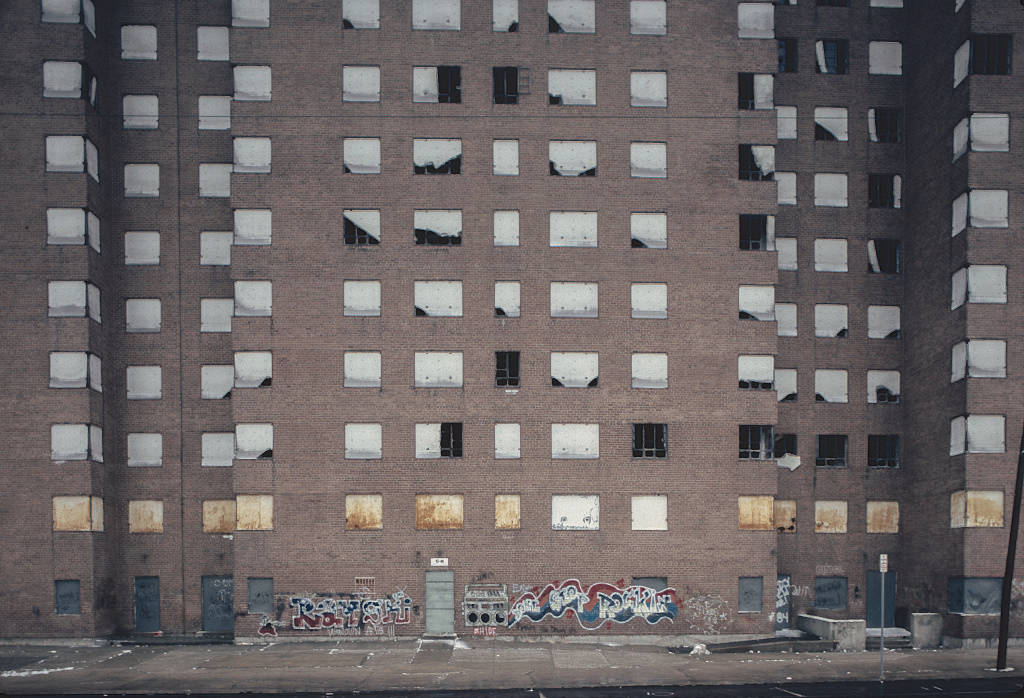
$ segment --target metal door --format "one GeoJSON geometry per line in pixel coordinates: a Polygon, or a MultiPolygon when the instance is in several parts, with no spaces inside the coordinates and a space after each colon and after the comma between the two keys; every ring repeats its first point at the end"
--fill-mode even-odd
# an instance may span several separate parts
{"type": "Polygon", "coordinates": [[[425,635],[454,635],[454,572],[450,570],[444,571],[426,571],[425,613],[426,624],[425,635]]]}
{"type": "MultiPolygon", "coordinates": [[[[874,570],[867,570],[867,595],[866,602],[867,610],[866,627],[877,628],[881,626],[881,572],[874,570]]],[[[894,617],[894,612],[896,588],[896,574],[888,571],[885,575],[885,627],[891,627],[895,626],[894,617]]]]}
{"type": "Polygon", "coordinates": [[[135,628],[136,632],[152,633],[160,630],[160,601],[159,578],[154,576],[136,576],[134,580],[135,612],[135,628]]]}
{"type": "Polygon", "coordinates": [[[777,578],[777,588],[775,618],[775,630],[782,630],[790,627],[790,618],[791,576],[780,574],[777,578]]]}
{"type": "Polygon", "coordinates": [[[234,628],[233,593],[233,576],[202,576],[202,620],[203,630],[209,632],[233,632],[234,628]]]}

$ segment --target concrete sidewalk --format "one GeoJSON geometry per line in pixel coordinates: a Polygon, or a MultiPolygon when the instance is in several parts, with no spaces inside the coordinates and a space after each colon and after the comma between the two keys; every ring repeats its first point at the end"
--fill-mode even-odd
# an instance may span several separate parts
{"type": "MultiPolygon", "coordinates": [[[[270,643],[261,645],[120,646],[110,645],[92,647],[0,646],[0,692],[41,694],[143,692],[336,692],[388,690],[436,690],[655,685],[689,685],[878,680],[879,652],[855,652],[714,654],[701,657],[670,653],[665,647],[642,645],[541,643],[482,638],[451,641],[402,640],[371,642],[270,643]]],[[[898,650],[885,653],[886,679],[995,678],[995,649],[968,650],[898,650]]],[[[1024,648],[1010,648],[1009,661],[1024,678],[1024,648]]]]}

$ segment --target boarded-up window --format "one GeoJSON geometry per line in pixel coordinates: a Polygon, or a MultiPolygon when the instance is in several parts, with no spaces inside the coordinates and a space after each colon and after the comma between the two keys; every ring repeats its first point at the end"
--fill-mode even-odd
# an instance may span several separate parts
{"type": "Polygon", "coordinates": [[[598,387],[599,356],[597,352],[552,352],[550,357],[551,373],[551,382],[553,386],[577,388],[598,387]]]}
{"type": "Polygon", "coordinates": [[[43,96],[47,98],[71,98],[76,99],[82,97],[83,67],[81,63],[72,61],[44,61],[43,66],[43,96]]]}
{"type": "MultiPolygon", "coordinates": [[[[230,117],[232,96],[198,96],[198,113],[199,117],[198,130],[229,130],[231,125],[230,117]]],[[[238,80],[236,71],[236,85],[238,80]]]]}
{"type": "Polygon", "coordinates": [[[867,370],[867,400],[868,404],[885,403],[898,403],[900,399],[900,372],[892,370],[867,370]]]}
{"type": "Polygon", "coordinates": [[[273,530],[273,513],[274,497],[270,495],[236,495],[236,530],[273,530]]]}
{"type": "Polygon", "coordinates": [[[50,352],[49,357],[50,371],[49,388],[83,388],[87,386],[88,366],[88,356],[86,352],[50,352]]]}
{"type": "Polygon", "coordinates": [[[631,318],[663,319],[667,317],[667,284],[661,283],[632,283],[631,288],[631,318]]]}
{"type": "Polygon", "coordinates": [[[774,369],[774,379],[778,402],[793,401],[797,399],[797,369],[774,369]]]}
{"type": "Polygon", "coordinates": [[[771,3],[757,2],[738,3],[737,10],[738,38],[753,38],[757,39],[774,38],[774,8],[771,3]]]}
{"type": "Polygon", "coordinates": [[[596,211],[552,211],[549,215],[549,242],[551,247],[598,247],[598,215],[596,211]]]}
{"type": "Polygon", "coordinates": [[[968,453],[1005,453],[1005,417],[1001,415],[987,415],[971,414],[966,417],[966,447],[968,453]]]}
{"type": "Polygon", "coordinates": [[[773,286],[749,286],[741,285],[738,290],[739,319],[766,321],[771,321],[775,319],[775,299],[773,286]]]}
{"type": "Polygon", "coordinates": [[[797,305],[792,303],[775,303],[775,315],[777,323],[777,336],[794,337],[798,335],[797,305]]]}
{"type": "Polygon", "coordinates": [[[521,425],[517,423],[498,423],[494,425],[494,457],[497,459],[516,459],[520,458],[521,452],[520,441],[521,425]]]}
{"type": "Polygon", "coordinates": [[[463,352],[415,352],[415,388],[452,388],[463,387],[463,352]]]}
{"type": "Polygon", "coordinates": [[[519,23],[518,0],[492,0],[492,29],[496,32],[517,32],[519,23]]]}
{"type": "Polygon", "coordinates": [[[519,246],[519,211],[515,210],[500,210],[493,212],[493,243],[495,247],[514,246],[519,246]]]}
{"type": "Polygon", "coordinates": [[[55,580],[54,585],[55,613],[59,615],[77,615],[81,614],[80,580],[55,580]]]}
{"type": "Polygon", "coordinates": [[[843,403],[848,402],[847,375],[847,370],[817,369],[815,373],[815,399],[820,402],[843,403]]]}
{"type": "Polygon", "coordinates": [[[155,129],[159,127],[158,119],[159,105],[157,95],[125,95],[122,100],[123,116],[123,129],[155,129]]]}
{"type": "Polygon", "coordinates": [[[951,511],[950,524],[951,528],[976,527],[1002,527],[1004,523],[1004,495],[1002,491],[994,490],[990,491],[982,490],[959,490],[951,493],[951,511]]]}
{"type": "Polygon", "coordinates": [[[844,107],[816,107],[814,111],[815,131],[815,139],[823,141],[848,141],[848,110],[844,107]]]}
{"type": "Polygon", "coordinates": [[[274,605],[273,578],[266,578],[248,577],[247,582],[248,597],[247,600],[247,612],[251,614],[260,613],[268,615],[274,613],[274,605]]]}
{"type": "Polygon", "coordinates": [[[847,239],[834,239],[820,238],[815,240],[814,248],[815,252],[815,271],[824,272],[848,272],[847,239]]]}
{"type": "Polygon", "coordinates": [[[738,577],[738,593],[737,610],[741,613],[761,613],[763,604],[763,577],[738,577]]]}
{"type": "Polygon", "coordinates": [[[600,503],[598,495],[552,495],[552,530],[599,530],[600,503]]]}
{"type": "Polygon", "coordinates": [[[797,107],[793,106],[776,106],[777,130],[777,138],[780,140],[793,139],[797,139],[797,107]]]}
{"type": "Polygon", "coordinates": [[[85,149],[86,171],[94,181],[99,182],[99,168],[98,151],[95,145],[87,138],[85,140],[85,149]]]}
{"type": "Polygon", "coordinates": [[[235,209],[234,214],[234,220],[233,243],[237,245],[270,245],[272,240],[272,211],[268,209],[235,209]]]}
{"type": "Polygon", "coordinates": [[[130,500],[129,505],[129,533],[163,533],[163,502],[159,500],[130,500]]]}
{"type": "Polygon", "coordinates": [[[816,609],[839,610],[847,609],[848,577],[836,576],[816,576],[814,580],[814,590],[813,605],[816,609]]]}
{"type": "Polygon", "coordinates": [[[457,174],[461,173],[462,155],[462,139],[413,139],[413,168],[414,174],[457,174]]]}
{"type": "Polygon", "coordinates": [[[234,366],[233,375],[234,387],[247,388],[268,387],[272,385],[272,352],[234,352],[234,366]]]}
{"type": "Polygon", "coordinates": [[[127,366],[126,371],[127,399],[135,399],[139,400],[158,399],[162,398],[162,374],[160,366],[127,366]]]}
{"type": "Polygon", "coordinates": [[[596,29],[596,12],[594,0],[548,0],[548,33],[594,33],[596,29]]]}
{"type": "MultiPolygon", "coordinates": [[[[200,233],[200,265],[226,266],[230,265],[231,255],[231,248],[234,235],[232,232],[215,232],[205,231],[200,233]]],[[[229,318],[233,309],[229,307],[228,313],[229,318]]]]}
{"type": "Polygon", "coordinates": [[[41,21],[48,23],[70,23],[74,24],[80,22],[80,4],[79,0],[42,0],[41,5],[41,21]]]}
{"type": "MultiPolygon", "coordinates": [[[[967,375],[971,377],[988,378],[999,378],[1006,377],[1006,340],[981,340],[967,340],[965,356],[962,365],[966,365],[967,375]]],[[[956,364],[956,350],[954,346],[954,367],[956,364]]]]}
{"type": "Polygon", "coordinates": [[[378,424],[345,424],[345,459],[380,459],[382,454],[382,426],[378,424]]]}
{"type": "Polygon", "coordinates": [[[201,465],[213,467],[233,466],[235,434],[229,433],[203,433],[201,439],[201,465]]]}
{"type": "Polygon", "coordinates": [[[866,505],[866,516],[867,520],[866,527],[867,533],[899,533],[899,503],[895,501],[868,501],[866,505]]]}
{"type": "Polygon", "coordinates": [[[235,430],[235,458],[242,460],[268,459],[273,458],[273,424],[237,424],[235,430]]]}
{"type": "Polygon", "coordinates": [[[632,177],[641,178],[667,178],[667,143],[633,142],[630,147],[630,172],[632,177]]]}
{"type": "Polygon", "coordinates": [[[381,388],[381,352],[344,352],[344,388],[381,388]]]}
{"type": "Polygon", "coordinates": [[[964,453],[966,449],[966,416],[957,416],[950,420],[950,445],[949,456],[958,455],[964,453]]]}
{"type": "Polygon", "coordinates": [[[357,281],[353,280],[344,281],[343,289],[344,301],[344,316],[381,316],[381,286],[380,281],[372,280],[357,281]]]}
{"type": "Polygon", "coordinates": [[[233,299],[205,299],[201,300],[201,332],[231,332],[231,319],[233,315],[234,303],[233,299]]]}
{"type": "Polygon", "coordinates": [[[968,192],[963,192],[954,199],[951,205],[951,235],[955,236],[967,228],[968,210],[968,192]]]}
{"type": "Polygon", "coordinates": [[[352,494],[345,496],[346,530],[378,530],[383,528],[382,503],[382,494],[352,494]]]}
{"type": "Polygon", "coordinates": [[[517,530],[521,528],[520,504],[520,494],[499,494],[495,496],[495,529],[504,530],[517,530]]]}
{"type": "Polygon", "coordinates": [[[520,289],[520,282],[516,281],[497,281],[494,287],[494,301],[495,315],[501,317],[519,317],[521,312],[520,289]]]}
{"type": "Polygon", "coordinates": [[[204,533],[234,533],[236,522],[236,500],[202,500],[202,524],[204,533]]]}
{"type": "Polygon", "coordinates": [[[380,0],[342,0],[342,20],[343,28],[350,29],[380,29],[380,0]]]}
{"type": "Polygon", "coordinates": [[[995,615],[1000,613],[1002,594],[1002,579],[998,577],[949,577],[947,586],[948,608],[949,613],[967,615],[995,615]]]}
{"type": "Polygon", "coordinates": [[[380,211],[373,209],[366,210],[346,209],[343,213],[343,237],[345,245],[378,245],[381,240],[381,232],[380,211]]]}
{"type": "Polygon", "coordinates": [[[663,249],[667,248],[667,217],[665,213],[643,213],[633,212],[630,217],[630,227],[631,247],[642,248],[663,249]]]}
{"type": "Polygon", "coordinates": [[[416,316],[441,317],[462,317],[462,281],[414,281],[414,308],[416,316]]]}
{"type": "Polygon", "coordinates": [[[157,60],[157,30],[155,26],[143,25],[126,25],[121,27],[121,59],[126,60],[157,60]]]}
{"type": "Polygon", "coordinates": [[[668,530],[667,513],[667,495],[636,495],[631,497],[631,530],[668,530]]]}
{"type": "Polygon", "coordinates": [[[1008,190],[994,190],[972,189],[969,193],[968,209],[970,226],[980,228],[1004,228],[1008,226],[1008,190]]]}
{"type": "Polygon", "coordinates": [[[90,353],[88,357],[89,365],[89,388],[102,394],[102,361],[101,357],[90,353]]]}
{"type": "Polygon", "coordinates": [[[815,533],[847,533],[847,501],[817,500],[815,504],[815,533]]]}
{"type": "Polygon", "coordinates": [[[774,498],[770,495],[757,495],[753,496],[741,496],[737,497],[738,509],[738,530],[760,530],[769,531],[773,530],[773,502],[774,498]]]}
{"type": "Polygon", "coordinates": [[[797,509],[795,500],[780,500],[776,499],[773,503],[774,523],[776,531],[782,533],[795,533],[797,524],[797,509]]]}
{"type": "Polygon", "coordinates": [[[1001,113],[979,113],[971,113],[970,120],[970,149],[977,152],[1009,152],[1009,114],[1001,113]]]}
{"type": "Polygon", "coordinates": [[[774,178],[775,164],[775,147],[770,145],[738,144],[738,178],[746,181],[769,181],[774,178]]]}
{"type": "Polygon", "coordinates": [[[868,338],[895,339],[900,338],[900,306],[868,306],[868,338]]]}
{"type": "MultiPolygon", "coordinates": [[[[739,109],[754,110],[769,110],[774,108],[774,76],[770,74],[738,73],[738,100],[737,104],[739,109]]],[[[788,107],[792,110],[792,115],[795,120],[795,107],[788,107]]],[[[795,134],[791,137],[796,138],[795,134]]]]}
{"type": "Polygon", "coordinates": [[[420,423],[415,425],[415,457],[431,459],[440,458],[458,458],[463,456],[462,440],[463,424],[459,422],[446,422],[444,423],[420,423]]]}
{"type": "Polygon", "coordinates": [[[599,424],[551,424],[551,458],[556,459],[599,459],[599,424]]]}
{"type": "Polygon", "coordinates": [[[549,174],[572,177],[579,176],[597,176],[597,141],[549,141],[549,174]]]}
{"type": "MultiPolygon", "coordinates": [[[[966,270],[966,301],[972,303],[1007,303],[1007,288],[1006,283],[1007,267],[1003,265],[970,265],[966,270]]],[[[954,291],[956,288],[955,272],[954,277],[954,291]]]]}
{"type": "Polygon", "coordinates": [[[463,505],[464,497],[460,494],[418,494],[416,498],[416,530],[440,530],[461,529],[463,525],[463,505]]]}
{"type": "Polygon", "coordinates": [[[85,168],[84,139],[82,136],[47,136],[45,141],[46,161],[46,172],[81,173],[85,168]]]}
{"type": "Polygon", "coordinates": [[[667,107],[667,73],[662,71],[632,71],[630,75],[630,105],[636,107],[667,107]]]}
{"type": "Polygon", "coordinates": [[[53,531],[103,531],[103,501],[101,497],[81,496],[53,496],[53,531]]]}
{"type": "Polygon", "coordinates": [[[226,61],[230,60],[229,49],[229,28],[217,26],[199,26],[197,30],[197,61],[226,61]]]}
{"type": "Polygon", "coordinates": [[[596,70],[586,70],[551,69],[548,72],[548,92],[549,104],[558,105],[596,105],[596,70]]]}
{"type": "Polygon", "coordinates": [[[463,227],[461,210],[414,210],[414,232],[415,244],[422,245],[461,245],[463,227]]]}
{"type": "Polygon", "coordinates": [[[272,158],[272,142],[270,138],[260,137],[237,137],[233,139],[234,173],[270,173],[272,158]]]}
{"type": "Polygon", "coordinates": [[[848,336],[848,306],[836,304],[815,304],[815,337],[834,337],[844,338],[848,336]]]}
{"type": "Polygon", "coordinates": [[[161,328],[161,303],[159,299],[126,299],[126,332],[133,333],[160,332],[161,328]]]}
{"type": "Polygon", "coordinates": [[[877,41],[870,41],[869,46],[869,74],[882,75],[902,75],[903,66],[902,47],[901,42],[877,41]]]}
{"type": "Polygon", "coordinates": [[[160,260],[160,236],[158,232],[126,232],[124,236],[125,265],[158,265],[160,260]]]}
{"type": "Polygon", "coordinates": [[[47,244],[54,245],[80,245],[86,242],[87,233],[90,245],[99,250],[100,224],[98,217],[91,212],[80,208],[47,208],[47,244]]]}
{"type": "Polygon", "coordinates": [[[89,429],[87,424],[52,424],[51,429],[51,440],[50,455],[52,461],[59,462],[81,460],[86,460],[89,456],[89,429]]]}
{"type": "Polygon", "coordinates": [[[666,0],[630,0],[630,32],[634,35],[663,35],[667,34],[666,9],[666,0]]]}
{"type": "Polygon", "coordinates": [[[796,205],[797,201],[797,181],[795,172],[777,172],[775,174],[775,179],[777,183],[777,201],[778,205],[796,205]]]}
{"type": "Polygon", "coordinates": [[[514,176],[519,174],[519,144],[518,140],[494,140],[492,145],[493,165],[493,175],[501,175],[514,176]]]}
{"type": "Polygon", "coordinates": [[[232,26],[239,27],[266,28],[270,26],[270,0],[232,0],[231,4],[232,10],[232,26]]]}
{"type": "Polygon", "coordinates": [[[740,355],[737,360],[738,376],[738,388],[748,390],[772,390],[774,382],[774,356],[769,356],[740,355]]]}
{"type": "Polygon", "coordinates": [[[668,388],[668,355],[664,353],[633,353],[631,358],[632,378],[632,387],[644,389],[668,388]]]}
{"type": "Polygon", "coordinates": [[[128,466],[150,467],[162,465],[162,433],[128,433],[127,440],[128,466]]]}
{"type": "Polygon", "coordinates": [[[343,84],[343,101],[350,102],[380,102],[380,66],[363,66],[345,65],[342,72],[343,84]]]}
{"type": "Polygon", "coordinates": [[[160,168],[158,164],[125,164],[124,169],[124,197],[159,197],[160,173],[160,168]]]}
{"type": "Polygon", "coordinates": [[[969,119],[965,117],[954,126],[953,133],[953,160],[954,162],[967,152],[969,143],[970,136],[969,119]]]}
{"type": "Polygon", "coordinates": [[[461,25],[460,0],[412,0],[412,29],[427,30],[459,30],[461,25]]]}
{"type": "Polygon", "coordinates": [[[241,317],[270,317],[272,313],[272,281],[236,281],[234,285],[234,315],[241,317]]]}
{"type": "Polygon", "coordinates": [[[589,318],[598,317],[598,282],[551,282],[550,287],[550,317],[589,318]]]}
{"type": "Polygon", "coordinates": [[[356,174],[379,174],[381,170],[381,144],[379,138],[344,138],[343,143],[343,162],[344,172],[356,174]]]}
{"type": "Polygon", "coordinates": [[[815,206],[830,207],[848,207],[847,182],[847,175],[840,173],[815,173],[814,179],[815,197],[815,206]]]}

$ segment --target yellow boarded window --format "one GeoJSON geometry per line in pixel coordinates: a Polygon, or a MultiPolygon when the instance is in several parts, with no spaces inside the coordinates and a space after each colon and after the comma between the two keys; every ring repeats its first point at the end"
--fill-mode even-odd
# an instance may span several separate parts
{"type": "Polygon", "coordinates": [[[824,500],[815,502],[815,533],[847,533],[847,501],[830,501],[824,500]]]}
{"type": "Polygon", "coordinates": [[[203,500],[203,533],[230,533],[235,530],[236,516],[236,505],[235,500],[203,500]]]}
{"type": "Polygon", "coordinates": [[[738,496],[738,522],[740,530],[773,530],[773,495],[758,495],[754,496],[738,496]]]}
{"type": "Polygon", "coordinates": [[[897,533],[899,529],[899,503],[895,501],[868,501],[866,507],[867,533],[897,533]]]}
{"type": "Polygon", "coordinates": [[[92,531],[90,496],[55,496],[53,500],[53,531],[92,531]]]}
{"type": "Polygon", "coordinates": [[[796,533],[797,518],[796,500],[774,500],[774,523],[777,531],[783,533],[796,533]]]}
{"type": "Polygon", "coordinates": [[[382,529],[382,494],[357,494],[346,496],[345,502],[346,514],[346,530],[355,530],[382,529]]]}
{"type": "Polygon", "coordinates": [[[495,496],[495,528],[515,530],[521,528],[520,509],[520,494],[499,494],[495,496]]]}
{"type": "Polygon", "coordinates": [[[416,496],[416,528],[422,530],[462,529],[463,525],[463,495],[457,494],[422,494],[416,496]]]}
{"type": "Polygon", "coordinates": [[[163,502],[159,500],[131,500],[129,504],[129,533],[161,533],[163,529],[163,502]]]}
{"type": "Polygon", "coordinates": [[[273,530],[273,495],[237,495],[236,500],[236,530],[273,530]]]}

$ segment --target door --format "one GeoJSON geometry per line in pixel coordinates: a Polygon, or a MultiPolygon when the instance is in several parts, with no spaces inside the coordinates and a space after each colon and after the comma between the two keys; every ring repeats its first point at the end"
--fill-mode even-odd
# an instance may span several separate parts
{"type": "Polygon", "coordinates": [[[426,571],[425,616],[426,624],[425,635],[454,635],[454,572],[450,570],[443,571],[426,571]]]}
{"type": "MultiPolygon", "coordinates": [[[[867,570],[867,596],[866,600],[867,610],[866,627],[875,628],[881,627],[881,611],[882,607],[881,588],[881,572],[874,570],[867,570]]],[[[894,617],[894,611],[896,587],[896,577],[895,573],[890,572],[885,574],[885,598],[884,602],[885,620],[885,627],[891,627],[895,626],[894,617]]]]}
{"type": "Polygon", "coordinates": [[[791,579],[790,575],[779,574],[777,578],[777,588],[775,618],[775,630],[780,630],[787,629],[790,625],[790,608],[791,586],[791,579]]]}
{"type": "Polygon", "coordinates": [[[233,595],[233,576],[202,576],[202,622],[203,630],[207,632],[233,632],[234,626],[233,595]]]}
{"type": "Polygon", "coordinates": [[[159,578],[154,576],[136,576],[134,580],[135,614],[135,631],[142,633],[151,633],[160,631],[160,603],[159,578]]]}

